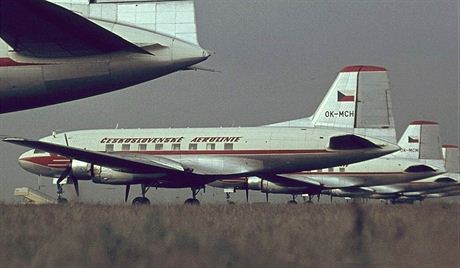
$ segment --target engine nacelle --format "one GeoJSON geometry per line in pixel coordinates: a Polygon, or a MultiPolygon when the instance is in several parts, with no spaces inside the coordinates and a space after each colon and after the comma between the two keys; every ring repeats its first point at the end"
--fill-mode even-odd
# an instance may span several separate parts
{"type": "Polygon", "coordinates": [[[72,172],[72,176],[80,180],[93,180],[94,183],[109,184],[124,184],[133,182],[138,176],[135,174],[118,171],[110,168],[97,165],[81,161],[76,160],[72,160],[71,166],[72,172]]]}
{"type": "Polygon", "coordinates": [[[252,190],[256,190],[260,191],[264,193],[269,193],[290,194],[317,194],[321,192],[320,188],[316,186],[289,186],[276,183],[256,177],[248,177],[247,181],[248,183],[248,189],[252,190]]]}
{"type": "Polygon", "coordinates": [[[93,170],[93,175],[92,179],[94,183],[107,184],[125,184],[134,182],[136,178],[135,174],[123,172],[109,168],[101,166],[95,165],[93,165],[92,172],[93,170]]]}
{"type": "Polygon", "coordinates": [[[72,176],[79,180],[91,180],[92,178],[92,164],[91,164],[77,160],[72,160],[71,163],[71,170],[72,176]]]}

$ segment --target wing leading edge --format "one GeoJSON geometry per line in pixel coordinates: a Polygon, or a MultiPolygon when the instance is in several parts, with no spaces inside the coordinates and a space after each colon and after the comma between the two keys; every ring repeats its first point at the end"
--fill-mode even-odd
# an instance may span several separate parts
{"type": "Polygon", "coordinates": [[[118,155],[98,152],[82,149],[50,143],[20,138],[10,138],[4,138],[3,141],[26,147],[37,149],[56,154],[73,159],[94,164],[113,168],[124,171],[136,173],[163,173],[168,174],[186,172],[182,165],[172,160],[156,156],[155,158],[149,158],[147,159],[137,155],[118,155]]]}

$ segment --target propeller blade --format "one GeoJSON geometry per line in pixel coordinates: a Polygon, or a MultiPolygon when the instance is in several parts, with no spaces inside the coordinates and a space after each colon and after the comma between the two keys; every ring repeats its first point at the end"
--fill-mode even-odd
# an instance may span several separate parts
{"type": "Polygon", "coordinates": [[[63,172],[60,176],[58,180],[57,181],[58,186],[70,173],[71,171],[71,166],[68,166],[63,172]]]}
{"type": "Polygon", "coordinates": [[[72,178],[73,183],[77,197],[79,197],[80,192],[79,191],[79,186],[78,179],[74,178],[72,178]]]}
{"type": "Polygon", "coordinates": [[[268,203],[269,202],[268,193],[267,191],[266,196],[266,202],[268,203]]]}
{"type": "Polygon", "coordinates": [[[68,139],[66,134],[64,132],[65,143],[66,141],[66,146],[70,146],[69,145],[68,139]]]}
{"type": "Polygon", "coordinates": [[[128,200],[130,188],[130,185],[128,185],[130,184],[126,185],[125,194],[125,204],[128,200]]]}
{"type": "Polygon", "coordinates": [[[248,204],[249,200],[249,190],[247,186],[245,190],[246,196],[246,201],[248,204]]]}

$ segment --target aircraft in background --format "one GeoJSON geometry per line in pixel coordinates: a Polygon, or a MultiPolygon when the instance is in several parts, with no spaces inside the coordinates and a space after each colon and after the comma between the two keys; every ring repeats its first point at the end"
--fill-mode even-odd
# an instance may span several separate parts
{"type": "Polygon", "coordinates": [[[410,182],[368,187],[364,189],[356,189],[353,191],[345,189],[335,189],[330,192],[333,196],[367,198],[389,200],[393,203],[412,203],[417,200],[422,200],[427,197],[440,197],[444,193],[458,192],[460,190],[459,159],[459,153],[458,146],[450,145],[445,146],[441,149],[439,125],[435,122],[431,121],[413,121],[407,128],[399,140],[398,145],[403,149],[391,155],[409,160],[417,161],[422,164],[428,164],[439,169],[444,169],[448,172],[446,173],[410,182]]]}
{"type": "MultiPolygon", "coordinates": [[[[365,137],[340,131],[320,128],[274,127],[239,127],[237,128],[190,128],[148,129],[108,129],[73,131],[53,135],[43,138],[39,141],[11,137],[2,139],[3,141],[36,149],[25,152],[19,158],[20,166],[29,172],[42,176],[57,178],[58,200],[62,200],[62,181],[67,178],[74,184],[77,195],[79,194],[78,180],[91,180],[97,184],[126,185],[125,200],[127,202],[131,184],[141,184],[141,196],[134,199],[133,204],[151,203],[145,196],[150,187],[173,188],[192,188],[192,199],[185,200],[187,204],[197,204],[196,194],[209,183],[218,179],[282,174],[349,164],[377,157],[397,151],[399,147],[391,143],[378,139],[365,137]]],[[[318,188],[313,183],[310,188],[318,188]]]]}
{"type": "Polygon", "coordinates": [[[162,1],[156,0],[137,2],[126,1],[118,3],[96,3],[88,0],[83,4],[67,1],[54,0],[60,5],[45,1],[25,0],[0,0],[0,38],[6,43],[0,42],[0,66],[0,113],[5,113],[34,108],[83,98],[121,89],[160,77],[180,70],[197,69],[194,65],[207,59],[210,54],[199,45],[196,36],[195,18],[193,1],[162,1]]]}
{"type": "MultiPolygon", "coordinates": [[[[415,181],[409,184],[397,185],[393,187],[399,190],[400,195],[390,200],[394,203],[412,203],[415,201],[422,201],[428,198],[436,198],[460,195],[459,147],[456,145],[443,145],[443,151],[444,163],[447,173],[440,175],[417,181],[415,181]]],[[[373,198],[378,198],[378,196],[373,196],[373,198]]],[[[422,149],[423,145],[420,146],[422,149]]]]}
{"type": "MultiPolygon", "coordinates": [[[[448,145],[443,145],[442,148],[445,165],[446,169],[448,173],[449,177],[443,180],[445,182],[451,182],[449,183],[456,182],[448,179],[456,180],[458,186],[446,187],[435,190],[426,191],[419,193],[421,200],[428,198],[438,198],[443,197],[456,196],[460,195],[460,153],[459,146],[450,144],[448,145]]],[[[403,195],[415,194],[413,193],[403,193],[403,195]]],[[[438,180],[437,182],[442,182],[438,180]]]]}
{"type": "MultiPolygon", "coordinates": [[[[318,127],[363,134],[395,142],[396,136],[391,106],[390,89],[387,72],[385,68],[374,66],[349,66],[342,69],[315,113],[310,117],[268,125],[270,127],[318,127]]],[[[391,184],[429,177],[440,173],[444,171],[427,164],[422,164],[412,160],[387,156],[353,164],[299,172],[295,173],[223,179],[215,181],[209,184],[215,187],[224,188],[228,201],[231,193],[238,189],[246,190],[246,199],[248,199],[248,190],[256,190],[266,194],[268,202],[268,194],[290,194],[294,198],[288,203],[296,203],[295,199],[297,195],[307,194],[311,197],[334,188],[356,189],[374,185],[391,184]]]]}

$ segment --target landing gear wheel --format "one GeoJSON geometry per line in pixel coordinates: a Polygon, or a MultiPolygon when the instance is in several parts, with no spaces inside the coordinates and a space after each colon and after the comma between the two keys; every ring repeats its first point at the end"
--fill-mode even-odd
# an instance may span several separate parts
{"type": "Polygon", "coordinates": [[[60,204],[64,204],[68,203],[68,200],[67,199],[62,197],[58,197],[57,199],[57,203],[60,204]]]}
{"type": "Polygon", "coordinates": [[[142,197],[137,197],[133,199],[132,204],[135,205],[150,205],[150,200],[148,198],[142,197]]]}
{"type": "Polygon", "coordinates": [[[200,204],[199,200],[191,198],[190,198],[186,200],[185,200],[184,204],[187,205],[200,205],[200,204]]]}
{"type": "Polygon", "coordinates": [[[290,204],[296,204],[298,203],[294,200],[291,200],[286,203],[290,204]]]}

